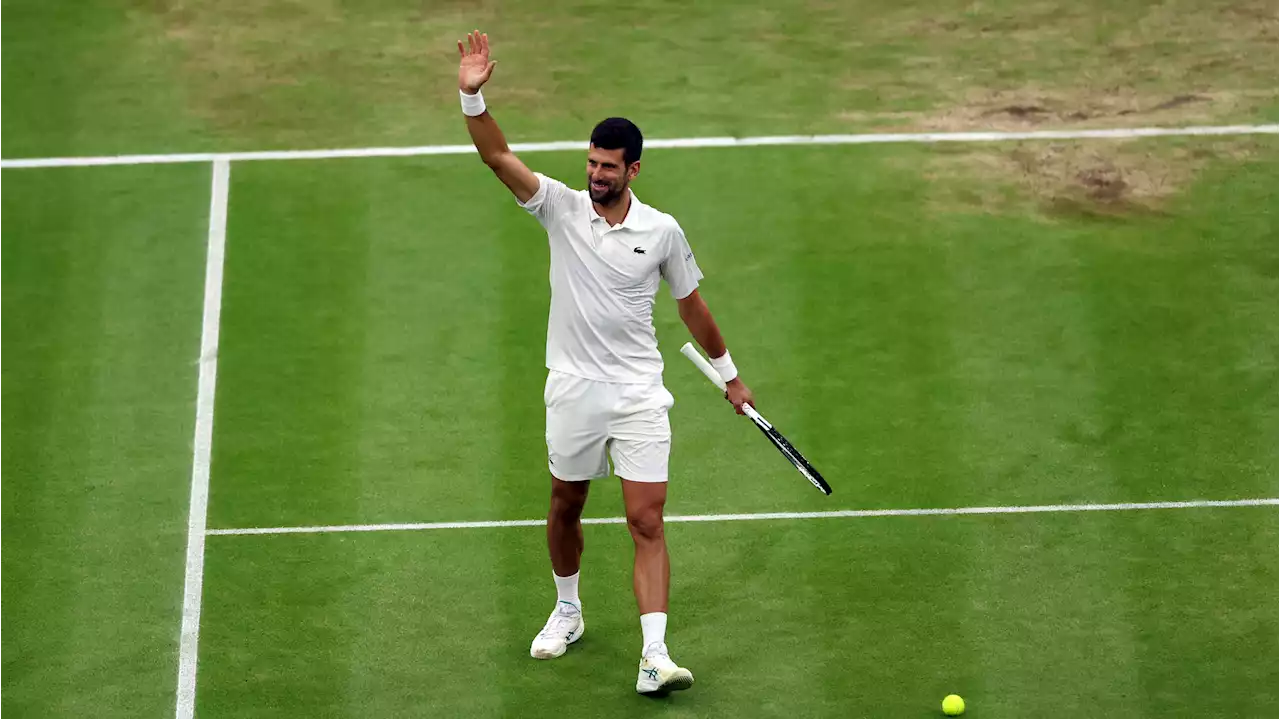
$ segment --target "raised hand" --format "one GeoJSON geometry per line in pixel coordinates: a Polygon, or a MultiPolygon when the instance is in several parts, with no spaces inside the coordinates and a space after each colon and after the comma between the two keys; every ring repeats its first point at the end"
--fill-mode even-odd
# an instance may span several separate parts
{"type": "Polygon", "coordinates": [[[459,86],[462,91],[468,94],[475,94],[490,77],[497,61],[490,61],[487,34],[482,34],[478,29],[468,34],[466,47],[461,41],[457,41],[460,54],[459,77],[459,86]]]}

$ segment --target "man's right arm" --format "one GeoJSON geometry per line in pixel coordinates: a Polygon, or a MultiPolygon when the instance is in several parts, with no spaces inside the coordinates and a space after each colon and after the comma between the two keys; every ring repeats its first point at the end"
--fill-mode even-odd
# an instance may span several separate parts
{"type": "Polygon", "coordinates": [[[482,160],[509,189],[520,203],[527,203],[539,189],[539,178],[522,163],[510,149],[498,125],[488,111],[483,109],[483,101],[480,90],[491,74],[497,61],[490,61],[487,35],[476,31],[469,34],[466,47],[460,40],[458,44],[460,53],[459,82],[468,131],[482,160]]]}
{"type": "Polygon", "coordinates": [[[527,203],[535,194],[539,185],[538,177],[510,150],[500,129],[488,110],[477,116],[466,116],[466,122],[469,133],[483,161],[510,190],[520,203],[527,203]]]}

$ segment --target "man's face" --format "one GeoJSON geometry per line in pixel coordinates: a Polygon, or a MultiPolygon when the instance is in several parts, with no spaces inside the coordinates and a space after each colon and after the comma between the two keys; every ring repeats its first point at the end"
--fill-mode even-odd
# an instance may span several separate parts
{"type": "Polygon", "coordinates": [[[634,162],[628,167],[624,167],[624,150],[620,148],[611,150],[598,148],[593,145],[589,148],[587,167],[588,190],[592,201],[607,206],[613,204],[619,200],[639,170],[640,162],[634,162]]]}

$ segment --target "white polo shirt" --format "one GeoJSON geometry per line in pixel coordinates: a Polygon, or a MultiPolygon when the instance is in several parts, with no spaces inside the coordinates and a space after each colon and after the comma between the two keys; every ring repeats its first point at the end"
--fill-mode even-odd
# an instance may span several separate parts
{"type": "Polygon", "coordinates": [[[547,232],[550,250],[550,277],[551,297],[546,349],[546,366],[550,369],[593,380],[623,383],[660,383],[663,366],[651,317],[660,280],[666,278],[673,298],[682,299],[694,291],[703,277],[681,227],[673,217],[640,202],[633,193],[625,220],[612,228],[595,210],[586,190],[576,191],[538,172],[539,188],[527,203],[517,203],[540,221],[547,232]]]}

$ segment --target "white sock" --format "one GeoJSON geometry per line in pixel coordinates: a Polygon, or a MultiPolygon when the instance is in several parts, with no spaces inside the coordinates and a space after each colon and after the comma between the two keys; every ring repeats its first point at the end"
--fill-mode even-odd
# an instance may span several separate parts
{"type": "Polygon", "coordinates": [[[579,578],[580,572],[567,577],[563,577],[553,574],[557,589],[558,601],[570,602],[581,609],[581,603],[578,592],[579,578]]]}
{"type": "Polygon", "coordinates": [[[667,614],[663,612],[653,612],[640,615],[643,638],[642,654],[653,643],[665,644],[665,634],[667,622],[667,614]]]}

